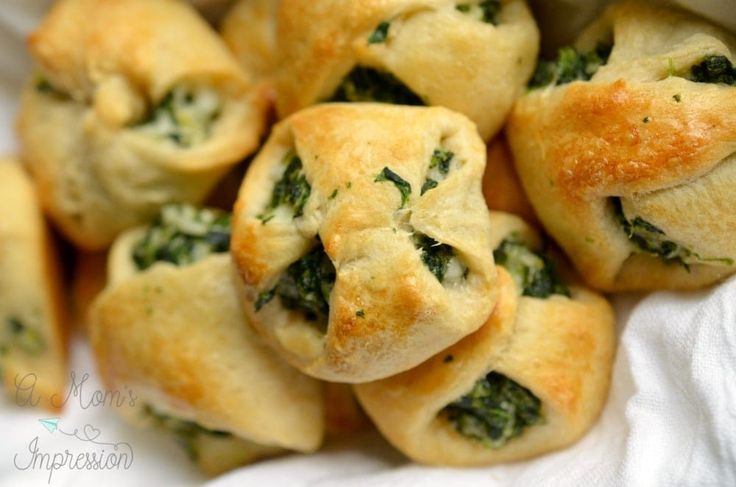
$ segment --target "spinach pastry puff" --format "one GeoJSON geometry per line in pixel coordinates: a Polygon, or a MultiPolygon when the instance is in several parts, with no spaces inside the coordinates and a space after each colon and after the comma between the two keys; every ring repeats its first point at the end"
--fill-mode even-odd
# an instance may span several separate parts
{"type": "Polygon", "coordinates": [[[66,392],[67,367],[66,322],[61,291],[61,280],[53,244],[41,211],[36,191],[31,180],[16,160],[0,158],[0,207],[2,211],[0,218],[0,375],[8,393],[18,405],[36,405],[54,410],[60,408],[66,392]]]}
{"type": "Polygon", "coordinates": [[[533,88],[515,104],[507,131],[522,182],[543,225],[564,249],[589,285],[612,291],[666,288],[685,289],[707,285],[736,271],[736,108],[736,38],[690,14],[635,2],[613,5],[580,38],[575,48],[562,49],[556,62],[541,63],[533,80],[533,88]]]}
{"type": "Polygon", "coordinates": [[[495,300],[494,272],[488,219],[480,185],[485,162],[484,145],[468,118],[440,107],[410,107],[381,104],[325,104],[301,111],[279,124],[248,170],[234,211],[232,253],[243,279],[245,310],[251,323],[287,361],[309,375],[334,382],[364,382],[392,375],[414,366],[477,329],[489,315],[495,300]]]}
{"type": "Polygon", "coordinates": [[[490,318],[479,330],[415,368],[388,379],[354,386],[361,404],[385,437],[398,449],[415,461],[428,464],[456,466],[477,466],[524,459],[569,445],[582,436],[596,420],[605,402],[614,352],[614,317],[611,307],[604,298],[574,283],[560,278],[548,257],[539,250],[539,238],[523,221],[509,214],[492,213],[494,255],[498,264],[499,300],[490,318]]]}
{"type": "Polygon", "coordinates": [[[319,448],[324,432],[322,385],[282,362],[245,322],[235,283],[236,276],[227,250],[230,236],[229,215],[218,211],[177,205],[164,206],[161,216],[148,229],[133,229],[120,236],[111,250],[108,288],[94,302],[90,315],[90,336],[100,372],[109,390],[131,390],[137,398],[134,408],[120,408],[119,412],[133,423],[160,427],[175,434],[204,471],[215,474],[253,460],[291,450],[310,452],[319,448]]]}
{"type": "Polygon", "coordinates": [[[29,41],[30,50],[38,64],[39,74],[24,90],[19,118],[19,129],[24,158],[38,181],[44,207],[64,234],[77,245],[87,249],[105,248],[121,230],[149,221],[161,206],[169,202],[200,202],[228,168],[255,149],[263,127],[264,105],[263,92],[240,67],[213,30],[186,4],[171,0],[63,0],[57,3],[29,41]]]}
{"type": "Polygon", "coordinates": [[[534,68],[538,51],[539,35],[535,22],[524,0],[365,0],[360,2],[343,0],[282,0],[279,12],[278,45],[283,58],[277,81],[278,112],[283,117],[309,105],[323,101],[370,101],[414,105],[439,105],[463,113],[476,123],[482,138],[488,140],[500,129],[516,97],[520,95],[534,68]]]}

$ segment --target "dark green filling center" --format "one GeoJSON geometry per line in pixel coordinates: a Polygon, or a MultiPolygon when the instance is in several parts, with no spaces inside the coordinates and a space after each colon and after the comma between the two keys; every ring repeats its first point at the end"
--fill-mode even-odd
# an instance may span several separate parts
{"type": "Polygon", "coordinates": [[[286,308],[303,312],[307,320],[317,322],[321,325],[326,325],[329,313],[329,299],[336,277],[336,271],[332,262],[325,252],[321,241],[317,240],[315,247],[303,257],[291,264],[281,276],[275,288],[259,295],[255,304],[256,311],[258,311],[275,297],[279,296],[282,305],[286,308]]]}
{"type": "Polygon", "coordinates": [[[382,43],[386,41],[388,33],[390,27],[390,23],[386,21],[380,23],[369,37],[368,42],[369,44],[382,43]]]}
{"type": "Polygon", "coordinates": [[[542,421],[541,402],[531,391],[505,376],[495,372],[491,372],[476,382],[472,390],[447,406],[443,410],[447,418],[456,430],[463,435],[478,441],[488,448],[499,448],[505,445],[508,441],[521,435],[526,428],[542,421]]]}
{"type": "Polygon", "coordinates": [[[517,285],[522,291],[522,295],[540,298],[546,298],[553,294],[570,296],[569,290],[562,281],[555,269],[554,263],[544,254],[535,252],[522,243],[507,237],[494,251],[494,259],[497,265],[503,266],[511,275],[517,285]]]}
{"type": "Polygon", "coordinates": [[[455,256],[454,249],[449,245],[440,243],[426,235],[419,234],[414,236],[415,247],[420,250],[422,261],[432,274],[437,278],[439,282],[443,282],[451,259],[455,256]]]}
{"type": "Polygon", "coordinates": [[[401,203],[400,208],[404,208],[411,193],[411,184],[405,180],[400,176],[387,167],[385,167],[374,180],[374,182],[383,182],[387,181],[393,183],[399,191],[401,196],[401,203]]]}
{"type": "Polygon", "coordinates": [[[593,50],[582,53],[571,47],[566,47],[559,50],[556,61],[540,60],[533,76],[529,83],[529,88],[536,88],[546,86],[550,84],[561,85],[577,80],[589,81],[602,65],[606,64],[612,50],[612,44],[598,42],[593,50]]]}
{"type": "Polygon", "coordinates": [[[177,441],[187,453],[192,460],[196,460],[199,455],[197,439],[201,435],[205,435],[221,437],[233,437],[230,433],[224,431],[210,430],[203,427],[197,423],[172,417],[159,412],[155,410],[149,405],[144,405],[144,414],[151,418],[156,428],[172,433],[177,441]]]}
{"type": "Polygon", "coordinates": [[[705,83],[721,83],[734,86],[736,83],[736,68],[727,57],[720,55],[711,55],[705,57],[700,63],[693,66],[687,78],[691,81],[705,83]]]}
{"type": "Polygon", "coordinates": [[[229,250],[231,230],[231,215],[215,209],[203,208],[196,208],[190,205],[168,205],[163,207],[160,213],[146,232],[145,236],[133,247],[133,260],[139,270],[145,270],[160,261],[167,262],[180,266],[192,264],[214,253],[223,253],[229,250]]]}
{"type": "Polygon", "coordinates": [[[17,348],[29,355],[33,356],[37,356],[45,350],[46,344],[44,339],[39,330],[25,325],[22,320],[15,316],[11,316],[5,319],[5,333],[1,334],[7,339],[7,343],[0,345],[4,355],[12,348],[17,348]]]}
{"type": "Polygon", "coordinates": [[[363,66],[356,66],[343,80],[329,100],[336,102],[377,102],[404,105],[413,105],[417,106],[424,105],[424,101],[401,81],[390,73],[363,66]]]}
{"type": "Polygon", "coordinates": [[[298,155],[290,151],[285,158],[286,168],[281,178],[275,185],[272,193],[271,200],[263,213],[257,216],[264,224],[274,217],[276,209],[283,204],[293,209],[293,218],[302,217],[304,207],[308,200],[311,193],[311,187],[306,178],[302,170],[302,162],[298,155]]]}
{"type": "Polygon", "coordinates": [[[669,239],[662,229],[638,216],[630,221],[625,215],[620,197],[613,197],[612,202],[615,217],[631,242],[641,251],[658,257],[665,262],[679,264],[689,270],[689,263],[696,262],[715,262],[727,265],[733,265],[733,260],[729,258],[704,258],[688,248],[669,239]]]}
{"type": "Polygon", "coordinates": [[[446,177],[450,169],[450,163],[454,157],[454,153],[448,150],[440,148],[434,150],[430,161],[429,170],[429,174],[422,185],[421,194],[437,187],[440,181],[446,177]]]}

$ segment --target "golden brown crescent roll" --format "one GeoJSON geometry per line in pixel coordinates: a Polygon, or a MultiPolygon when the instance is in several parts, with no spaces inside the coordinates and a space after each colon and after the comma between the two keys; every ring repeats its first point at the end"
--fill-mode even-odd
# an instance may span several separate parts
{"type": "Polygon", "coordinates": [[[227,250],[229,237],[229,214],[186,206],[165,206],[159,219],[148,229],[134,229],[120,236],[111,250],[108,287],[93,304],[90,316],[90,336],[100,372],[109,390],[132,390],[137,399],[134,408],[122,408],[121,412],[132,422],[159,426],[172,432],[185,444],[201,467],[209,473],[217,473],[256,459],[290,450],[310,452],[319,448],[324,432],[322,385],[282,362],[246,323],[235,283],[236,276],[227,250]]]}
{"type": "Polygon", "coordinates": [[[562,282],[549,258],[537,251],[538,238],[528,226],[511,214],[492,213],[494,255],[499,266],[499,300],[490,318],[479,330],[415,368],[393,377],[355,386],[358,399],[384,436],[397,448],[412,459],[421,463],[456,466],[477,466],[524,459],[567,446],[582,436],[596,420],[606,399],[615,345],[613,311],[604,298],[572,282],[562,282]]]}
{"type": "Polygon", "coordinates": [[[28,43],[41,73],[24,90],[19,118],[19,130],[25,159],[39,183],[43,205],[62,232],[78,246],[88,249],[106,248],[120,231],[150,220],[161,205],[170,202],[201,202],[220,177],[233,165],[256,148],[263,126],[265,105],[263,90],[243,71],[213,30],[186,4],[170,0],[64,0],[57,2],[28,43]]]}
{"type": "Polygon", "coordinates": [[[688,289],[710,284],[736,271],[736,199],[732,190],[736,182],[736,38],[688,13],[632,2],[626,2],[613,6],[581,36],[576,48],[561,49],[557,62],[541,63],[533,80],[533,88],[515,104],[507,132],[522,182],[542,223],[564,249],[587,282],[604,290],[627,290],[663,288],[688,289]]]}
{"type": "Polygon", "coordinates": [[[275,73],[278,64],[277,35],[276,21],[278,8],[280,0],[239,0],[231,8],[223,20],[221,28],[221,33],[223,38],[240,63],[251,73],[256,77],[270,79],[275,73]]]}
{"type": "Polygon", "coordinates": [[[534,68],[538,51],[539,35],[535,22],[524,0],[365,0],[360,2],[340,0],[281,0],[278,22],[278,43],[283,62],[277,78],[278,111],[281,116],[286,116],[306,106],[323,101],[371,101],[413,105],[439,105],[463,113],[476,123],[482,139],[489,139],[500,129],[516,97],[520,95],[534,68]]]}
{"type": "Polygon", "coordinates": [[[325,104],[301,111],[277,125],[266,144],[250,166],[235,207],[232,253],[244,282],[245,309],[250,321],[287,361],[309,375],[331,381],[353,383],[383,378],[414,366],[480,327],[489,314],[495,299],[489,224],[480,186],[485,160],[483,143],[468,118],[440,107],[410,107],[381,104],[325,104]]]}
{"type": "Polygon", "coordinates": [[[59,270],[53,245],[42,214],[35,189],[31,180],[17,161],[4,158],[0,160],[0,206],[3,210],[0,219],[0,374],[8,393],[18,405],[37,405],[50,409],[60,409],[64,397],[67,374],[67,353],[65,319],[59,270]]]}

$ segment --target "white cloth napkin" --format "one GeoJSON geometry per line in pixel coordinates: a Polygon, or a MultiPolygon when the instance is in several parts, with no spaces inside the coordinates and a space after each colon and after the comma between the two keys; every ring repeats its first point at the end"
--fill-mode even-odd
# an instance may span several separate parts
{"type": "MultiPolygon", "coordinates": [[[[655,486],[686,485],[736,485],[736,277],[718,286],[697,293],[655,293],[646,297],[625,295],[614,298],[621,333],[609,399],[601,417],[590,433],[570,448],[531,461],[495,467],[463,470],[422,467],[409,462],[373,432],[329,447],[315,455],[294,455],[250,465],[210,481],[211,486],[273,485],[286,486],[336,486],[435,485],[445,487],[474,485],[495,486],[518,485],[636,485],[655,486]]],[[[41,453],[99,451],[99,447],[68,437],[61,432],[84,431],[85,425],[99,431],[99,442],[116,444],[121,451],[130,446],[134,460],[128,469],[90,471],[61,467],[52,471],[50,485],[98,486],[199,485],[206,481],[171,440],[156,433],[134,430],[119,420],[109,407],[90,404],[95,391],[101,389],[88,348],[81,338],[74,341],[71,366],[79,382],[85,373],[91,374],[76,397],[72,396],[53,434],[38,421],[49,416],[47,412],[17,408],[12,399],[0,398],[0,486],[48,485],[49,469],[22,469],[32,457],[29,448],[36,437],[41,453]]],[[[31,68],[24,51],[22,38],[37,21],[49,1],[0,0],[0,154],[16,151],[12,125],[20,84],[31,68]]],[[[736,0],[679,1],[736,29],[736,0]]],[[[579,19],[567,18],[571,25],[583,25],[603,2],[562,0],[558,3],[582,6],[579,19]]],[[[0,208],[0,217],[12,208],[0,208]]],[[[566,22],[565,15],[553,22],[566,22]]]]}

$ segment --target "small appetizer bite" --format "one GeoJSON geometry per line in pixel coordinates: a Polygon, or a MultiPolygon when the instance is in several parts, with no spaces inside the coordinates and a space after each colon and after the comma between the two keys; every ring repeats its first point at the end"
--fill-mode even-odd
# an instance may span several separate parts
{"type": "Polygon", "coordinates": [[[736,271],[736,198],[732,190],[736,182],[736,38],[691,14],[643,3],[625,2],[610,7],[599,20],[583,33],[575,47],[560,50],[557,61],[540,63],[528,93],[517,101],[506,129],[521,179],[541,222],[571,258],[584,279],[591,285],[604,290],[691,289],[713,283],[736,271]]]}
{"type": "Polygon", "coordinates": [[[520,460],[564,447],[579,439],[593,424],[605,403],[614,352],[614,317],[611,307],[604,298],[560,276],[550,258],[539,250],[539,237],[525,224],[512,214],[492,213],[494,255],[498,266],[499,300],[490,318],[479,330],[415,368],[388,379],[354,386],[357,395],[366,412],[386,438],[398,449],[417,462],[436,465],[477,466],[520,460]]]}
{"type": "Polygon", "coordinates": [[[279,12],[278,43],[284,61],[277,80],[278,112],[283,117],[309,105],[325,101],[363,102],[368,101],[413,105],[443,106],[464,114],[474,121],[482,138],[488,140],[500,129],[516,97],[520,95],[533,71],[538,52],[539,32],[524,0],[371,0],[356,2],[341,0],[282,0],[279,12]]]}
{"type": "Polygon", "coordinates": [[[379,379],[413,367],[477,329],[489,315],[495,301],[494,271],[487,209],[480,189],[486,150],[472,123],[464,116],[439,107],[410,107],[381,104],[325,104],[301,111],[279,124],[248,170],[235,207],[232,252],[242,278],[244,305],[249,321],[287,361],[309,375],[331,381],[353,383],[379,379]]]}
{"type": "Polygon", "coordinates": [[[47,228],[33,183],[20,164],[14,159],[1,158],[0,163],[0,206],[3,210],[0,219],[0,375],[8,393],[18,405],[38,406],[53,410],[59,409],[66,395],[67,365],[66,321],[61,290],[61,278],[51,236],[47,228]]]}
{"type": "Polygon", "coordinates": [[[310,453],[320,446],[324,431],[324,417],[321,385],[281,361],[246,323],[235,284],[236,276],[227,250],[230,237],[230,215],[216,210],[173,205],[164,207],[160,216],[150,227],[131,230],[120,236],[111,250],[108,287],[93,304],[90,316],[90,337],[102,378],[110,390],[130,389],[136,397],[135,407],[118,409],[131,423],[159,427],[174,434],[184,445],[201,468],[212,475],[254,460],[292,450],[310,453]]]}
{"type": "Polygon", "coordinates": [[[123,230],[149,221],[163,204],[170,202],[200,202],[228,169],[256,148],[264,123],[264,91],[253,83],[211,28],[186,4],[171,0],[63,0],[56,3],[28,43],[39,72],[24,90],[18,123],[23,156],[39,184],[43,206],[66,237],[80,247],[90,250],[105,248],[123,230]]]}

